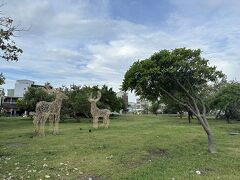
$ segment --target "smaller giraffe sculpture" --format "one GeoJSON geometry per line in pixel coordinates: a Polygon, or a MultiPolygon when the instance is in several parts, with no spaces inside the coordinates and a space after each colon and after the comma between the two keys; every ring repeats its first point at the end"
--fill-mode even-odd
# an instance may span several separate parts
{"type": "Polygon", "coordinates": [[[49,121],[53,130],[53,134],[57,134],[59,133],[59,129],[60,113],[61,108],[63,99],[68,99],[68,98],[64,93],[59,90],[50,89],[47,85],[45,91],[49,93],[53,92],[54,94],[55,92],[55,100],[51,102],[41,101],[36,104],[36,114],[35,112],[33,123],[35,127],[35,134],[38,136],[43,136],[45,135],[44,128],[46,122],[49,118],[49,121]]]}
{"type": "Polygon", "coordinates": [[[105,128],[108,128],[110,121],[109,117],[111,112],[109,111],[111,110],[105,109],[99,109],[96,104],[96,102],[100,100],[101,96],[101,92],[99,90],[98,93],[97,98],[93,98],[91,93],[89,98],[88,99],[88,100],[91,104],[91,112],[93,119],[93,128],[96,129],[98,128],[98,125],[99,117],[103,117],[103,123],[105,128]]]}

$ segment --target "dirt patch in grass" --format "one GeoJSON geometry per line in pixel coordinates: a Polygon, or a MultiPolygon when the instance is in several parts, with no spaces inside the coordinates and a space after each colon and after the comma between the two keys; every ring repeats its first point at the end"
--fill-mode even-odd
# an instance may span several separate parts
{"type": "Polygon", "coordinates": [[[128,168],[129,169],[133,169],[138,167],[142,165],[143,164],[145,163],[143,162],[136,162],[132,161],[128,161],[126,162],[122,162],[121,165],[128,168]]]}
{"type": "Polygon", "coordinates": [[[42,152],[44,153],[43,154],[50,156],[53,156],[58,154],[63,151],[55,150],[46,150],[42,152]]]}
{"type": "Polygon", "coordinates": [[[12,143],[8,143],[7,146],[10,147],[15,147],[16,148],[21,147],[25,145],[25,143],[19,142],[10,142],[12,143]]]}
{"type": "Polygon", "coordinates": [[[216,172],[216,170],[212,168],[206,167],[202,168],[199,168],[198,171],[200,171],[202,175],[205,175],[211,173],[216,172]]]}
{"type": "Polygon", "coordinates": [[[152,156],[159,156],[157,157],[162,156],[167,156],[168,154],[168,150],[166,149],[153,149],[149,151],[149,154],[152,156]]]}
{"type": "Polygon", "coordinates": [[[160,149],[152,149],[148,151],[148,155],[145,155],[144,160],[150,160],[148,161],[153,160],[160,157],[167,157],[169,154],[167,149],[163,149],[159,148],[160,149]]]}
{"type": "Polygon", "coordinates": [[[143,156],[143,158],[138,161],[123,161],[122,159],[121,164],[122,166],[132,169],[137,168],[145,164],[161,157],[167,157],[169,154],[167,149],[152,149],[146,152],[148,152],[147,154],[143,156]]]}

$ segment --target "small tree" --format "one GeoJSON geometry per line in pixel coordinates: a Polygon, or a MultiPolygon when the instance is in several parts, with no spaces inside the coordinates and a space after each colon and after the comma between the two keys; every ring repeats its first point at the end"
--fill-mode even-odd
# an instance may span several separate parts
{"type": "Polygon", "coordinates": [[[210,105],[209,105],[211,109],[215,109],[221,111],[219,112],[224,112],[227,122],[230,123],[230,119],[239,118],[240,114],[240,83],[238,82],[230,82],[221,87],[210,99],[210,105]]]}
{"type": "Polygon", "coordinates": [[[73,85],[69,88],[65,87],[64,90],[65,94],[70,98],[64,102],[63,109],[62,107],[63,114],[68,115],[77,119],[78,121],[79,119],[79,115],[84,115],[85,117],[89,117],[90,113],[90,105],[88,101],[87,102],[88,94],[90,94],[91,88],[92,87],[83,86],[83,87],[75,85],[73,85]]]}
{"type": "Polygon", "coordinates": [[[135,90],[136,94],[153,101],[159,100],[161,96],[167,96],[182,106],[183,106],[194,114],[200,122],[208,137],[208,150],[210,153],[214,152],[213,139],[213,135],[207,120],[206,117],[206,109],[202,92],[204,92],[208,82],[214,81],[223,76],[222,72],[216,70],[216,67],[211,67],[208,65],[208,61],[200,56],[201,52],[199,49],[195,50],[183,48],[179,48],[171,51],[167,50],[161,50],[160,52],[153,54],[150,58],[140,61],[135,62],[126,73],[122,85],[123,90],[135,90]]]}
{"type": "Polygon", "coordinates": [[[122,109],[124,109],[124,103],[122,99],[117,97],[116,91],[115,93],[112,88],[108,88],[105,84],[101,89],[101,94],[102,94],[101,98],[99,102],[99,108],[107,108],[111,110],[112,111],[118,111],[122,109]]]}

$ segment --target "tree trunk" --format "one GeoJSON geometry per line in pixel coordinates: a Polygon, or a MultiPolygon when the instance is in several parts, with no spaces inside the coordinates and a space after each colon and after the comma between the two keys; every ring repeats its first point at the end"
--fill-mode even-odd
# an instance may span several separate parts
{"type": "Polygon", "coordinates": [[[200,115],[198,115],[197,118],[201,124],[206,133],[208,137],[208,152],[210,153],[214,153],[215,151],[213,141],[213,135],[209,125],[205,117],[204,117],[200,115]]]}
{"type": "Polygon", "coordinates": [[[181,120],[183,116],[183,113],[180,111],[179,112],[179,116],[181,120]]]}
{"type": "Polygon", "coordinates": [[[225,117],[228,124],[230,123],[230,114],[231,114],[230,110],[226,110],[225,113],[225,117]]]}
{"type": "Polygon", "coordinates": [[[191,123],[191,119],[194,118],[192,116],[192,112],[190,111],[188,111],[188,122],[191,123]]]}
{"type": "Polygon", "coordinates": [[[216,119],[218,119],[221,113],[221,111],[220,109],[215,118],[216,119]]]}

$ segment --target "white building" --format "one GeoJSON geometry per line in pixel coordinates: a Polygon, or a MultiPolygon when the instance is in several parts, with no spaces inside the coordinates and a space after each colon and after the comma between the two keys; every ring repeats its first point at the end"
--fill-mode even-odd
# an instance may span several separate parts
{"type": "Polygon", "coordinates": [[[137,110],[142,111],[147,110],[147,112],[150,107],[151,105],[151,102],[145,99],[143,99],[137,98],[136,102],[137,110]]]}
{"type": "Polygon", "coordinates": [[[30,87],[34,84],[34,81],[26,80],[17,80],[15,84],[14,92],[14,96],[17,97],[23,97],[25,93],[28,89],[30,87]]]}

